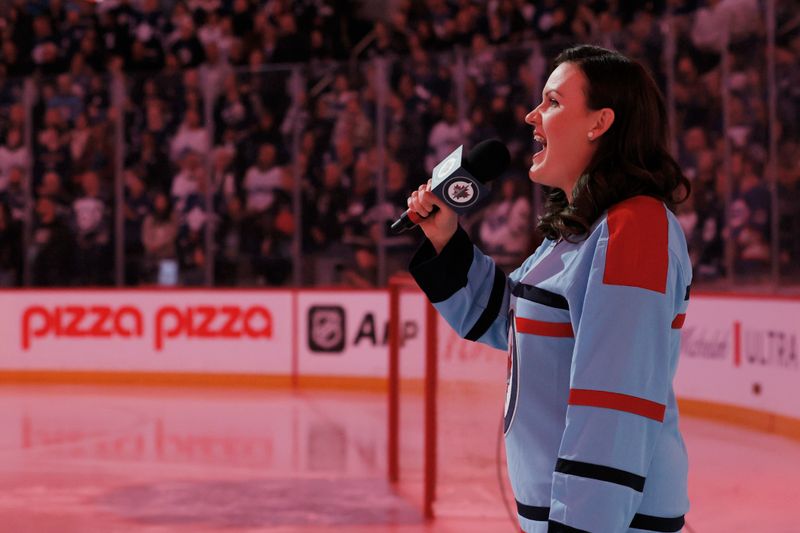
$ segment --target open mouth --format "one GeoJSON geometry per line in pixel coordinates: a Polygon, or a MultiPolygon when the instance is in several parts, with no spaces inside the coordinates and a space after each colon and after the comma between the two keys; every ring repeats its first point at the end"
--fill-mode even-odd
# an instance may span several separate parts
{"type": "Polygon", "coordinates": [[[534,137],[534,149],[535,149],[533,157],[534,161],[540,160],[546,151],[547,147],[547,140],[541,135],[535,133],[534,137]]]}

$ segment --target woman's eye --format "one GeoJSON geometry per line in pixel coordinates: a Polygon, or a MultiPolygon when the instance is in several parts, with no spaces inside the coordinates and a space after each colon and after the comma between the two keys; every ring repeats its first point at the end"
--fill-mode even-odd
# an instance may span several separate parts
{"type": "Polygon", "coordinates": [[[550,98],[549,101],[549,103],[551,107],[555,107],[558,106],[558,101],[554,99],[550,98]]]}

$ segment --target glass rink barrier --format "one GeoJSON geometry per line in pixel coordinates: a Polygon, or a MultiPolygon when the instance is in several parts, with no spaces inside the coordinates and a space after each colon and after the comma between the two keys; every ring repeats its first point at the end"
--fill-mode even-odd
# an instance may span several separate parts
{"type": "MultiPolygon", "coordinates": [[[[471,236],[509,270],[535,246],[528,232],[513,231],[526,220],[530,229],[542,213],[545,193],[526,178],[534,143],[524,116],[541,100],[541,91],[557,54],[572,43],[554,34],[548,38],[495,45],[479,34],[469,43],[443,50],[416,47],[410,54],[366,53],[349,61],[318,60],[303,64],[268,64],[257,49],[243,66],[233,67],[213,56],[197,68],[163,70],[156,74],[118,71],[98,74],[78,59],[65,73],[22,78],[4,77],[1,104],[0,197],[11,221],[7,243],[0,281],[4,286],[315,286],[384,287],[392,274],[403,271],[418,239],[413,233],[394,235],[387,228],[405,209],[407,195],[430,177],[431,168],[460,144],[468,149],[493,136],[506,143],[513,158],[507,172],[497,177],[491,202],[462,221],[471,236]]],[[[795,290],[800,259],[798,198],[797,59],[793,1],[771,0],[730,12],[727,6],[690,9],[670,5],[659,18],[643,10],[617,28],[581,26],[581,41],[618,49],[645,64],[666,98],[673,155],[692,184],[694,194],[676,209],[690,247],[696,282],[712,289],[795,290]]]]}

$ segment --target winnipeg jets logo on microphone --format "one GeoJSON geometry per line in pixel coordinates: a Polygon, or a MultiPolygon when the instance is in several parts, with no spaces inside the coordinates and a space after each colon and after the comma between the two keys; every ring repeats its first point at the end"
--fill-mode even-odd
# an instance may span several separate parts
{"type": "Polygon", "coordinates": [[[433,193],[444,201],[459,214],[464,212],[478,202],[481,197],[486,196],[487,190],[465,165],[462,155],[463,146],[459,146],[446,158],[434,168],[431,186],[433,193]]]}
{"type": "MultiPolygon", "coordinates": [[[[459,146],[433,169],[430,190],[435,196],[443,200],[456,214],[464,214],[472,209],[489,195],[485,183],[503,173],[509,164],[510,156],[507,148],[500,140],[490,139],[480,143],[472,149],[466,157],[462,157],[463,146],[459,146]]],[[[392,233],[398,233],[412,228],[426,218],[410,210],[406,210],[391,226],[392,233]]],[[[435,205],[428,216],[437,212],[439,207],[435,205]]]]}
{"type": "Polygon", "coordinates": [[[444,198],[447,203],[455,207],[468,207],[476,202],[478,197],[472,182],[464,177],[456,176],[447,181],[443,188],[445,192],[444,198]]]}

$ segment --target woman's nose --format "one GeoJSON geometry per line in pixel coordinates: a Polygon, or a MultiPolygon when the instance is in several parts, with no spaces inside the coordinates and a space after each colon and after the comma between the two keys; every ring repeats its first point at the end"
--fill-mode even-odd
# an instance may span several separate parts
{"type": "Polygon", "coordinates": [[[538,120],[538,107],[536,107],[527,114],[525,118],[525,122],[530,125],[535,125],[538,120]]]}

